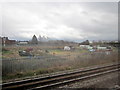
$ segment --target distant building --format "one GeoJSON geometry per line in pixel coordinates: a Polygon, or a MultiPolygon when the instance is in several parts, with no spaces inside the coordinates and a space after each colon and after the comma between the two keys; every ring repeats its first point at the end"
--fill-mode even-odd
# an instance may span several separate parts
{"type": "Polygon", "coordinates": [[[88,50],[93,49],[93,47],[89,45],[80,45],[80,48],[85,49],[90,49],[88,50]]]}
{"type": "Polygon", "coordinates": [[[97,49],[98,50],[106,50],[108,48],[106,47],[102,47],[98,46],[97,49]]]}
{"type": "Polygon", "coordinates": [[[0,44],[3,43],[1,44],[5,46],[6,45],[12,45],[16,44],[16,40],[9,40],[8,37],[0,37],[0,44]]]}
{"type": "Polygon", "coordinates": [[[28,43],[28,41],[18,41],[18,43],[16,44],[21,45],[27,45],[28,43]]]}

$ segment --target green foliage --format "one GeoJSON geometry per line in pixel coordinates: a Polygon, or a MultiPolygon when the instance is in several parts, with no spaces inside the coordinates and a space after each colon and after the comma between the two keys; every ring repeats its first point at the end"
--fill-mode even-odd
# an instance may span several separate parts
{"type": "Polygon", "coordinates": [[[9,50],[5,48],[2,48],[2,54],[10,54],[13,53],[9,50]]]}

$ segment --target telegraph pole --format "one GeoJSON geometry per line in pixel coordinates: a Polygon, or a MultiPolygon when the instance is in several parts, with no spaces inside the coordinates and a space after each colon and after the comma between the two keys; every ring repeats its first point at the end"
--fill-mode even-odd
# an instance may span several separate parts
{"type": "Polygon", "coordinates": [[[6,38],[4,36],[3,38],[3,46],[5,47],[6,42],[6,38]]]}

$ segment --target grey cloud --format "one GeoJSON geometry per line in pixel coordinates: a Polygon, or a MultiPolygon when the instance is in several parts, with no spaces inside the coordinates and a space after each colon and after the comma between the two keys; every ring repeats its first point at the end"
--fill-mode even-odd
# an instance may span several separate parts
{"type": "Polygon", "coordinates": [[[52,38],[68,40],[77,41],[87,39],[93,40],[97,39],[95,40],[103,39],[101,40],[107,39],[108,40],[117,39],[117,3],[107,3],[103,2],[105,3],[46,3],[21,3],[23,4],[18,3],[14,4],[8,4],[4,6],[3,17],[3,23],[2,21],[3,27],[3,34],[12,38],[23,39],[31,39],[32,34],[37,34],[37,36],[40,34],[46,35],[52,38]]]}

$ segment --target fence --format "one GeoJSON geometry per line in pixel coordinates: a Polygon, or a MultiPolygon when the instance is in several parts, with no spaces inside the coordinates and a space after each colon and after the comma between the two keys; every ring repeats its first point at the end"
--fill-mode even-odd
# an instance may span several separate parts
{"type": "Polygon", "coordinates": [[[2,62],[2,75],[13,74],[13,73],[22,72],[26,72],[42,69],[54,68],[58,67],[59,69],[59,66],[72,67],[72,66],[75,67],[79,66],[80,67],[84,66],[95,65],[100,63],[109,62],[116,61],[117,59],[117,53],[112,53],[108,55],[107,55],[103,53],[98,53],[100,52],[96,53],[86,52],[87,53],[76,54],[78,53],[73,54],[73,53],[60,56],[61,55],[55,56],[56,55],[44,56],[28,57],[20,59],[19,58],[9,59],[3,59],[2,62]]]}
{"type": "Polygon", "coordinates": [[[60,63],[60,62],[65,60],[65,59],[57,57],[44,57],[40,56],[38,57],[29,58],[17,59],[3,59],[2,62],[2,72],[3,70],[2,74],[4,75],[13,73],[22,72],[27,72],[33,70],[35,70],[43,68],[52,67],[53,63],[60,63]]]}

